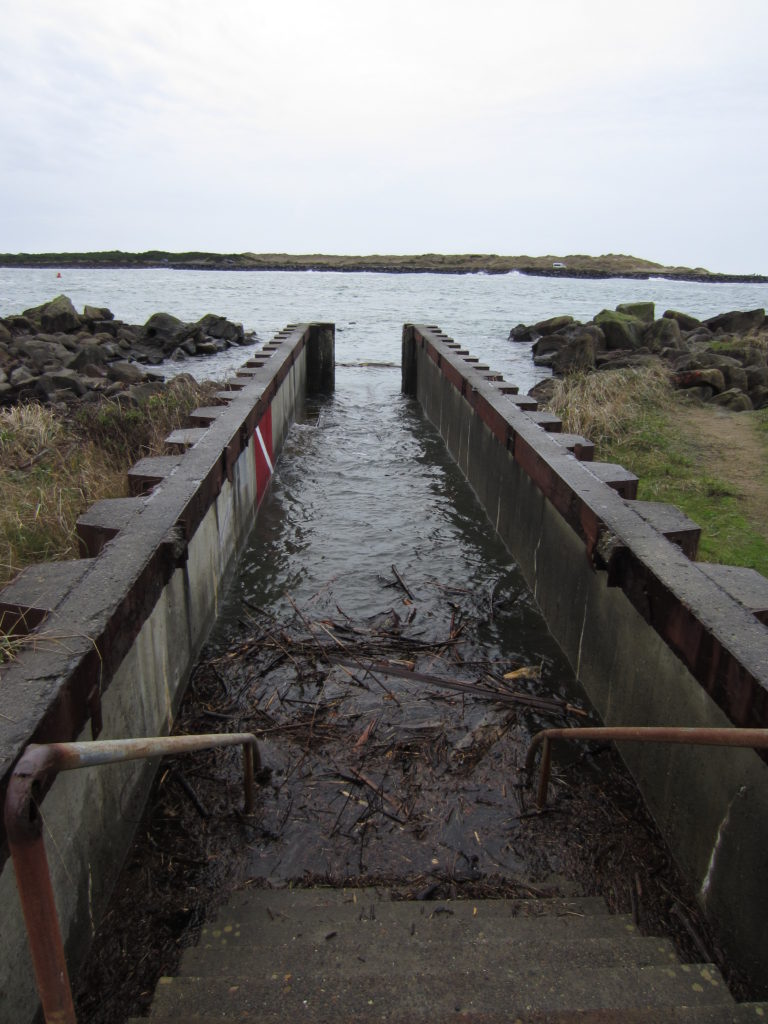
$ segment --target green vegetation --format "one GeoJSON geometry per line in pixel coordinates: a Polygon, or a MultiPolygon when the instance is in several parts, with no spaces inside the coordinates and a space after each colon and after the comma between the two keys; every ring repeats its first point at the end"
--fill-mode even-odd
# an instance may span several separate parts
{"type": "Polygon", "coordinates": [[[638,498],[675,504],[702,527],[699,560],[752,567],[768,577],[768,530],[763,513],[768,487],[768,410],[724,415],[720,429],[734,433],[719,449],[708,443],[701,431],[701,416],[715,417],[714,409],[694,409],[679,393],[672,390],[662,369],[649,368],[574,375],[558,381],[550,408],[563,418],[564,429],[590,437],[596,445],[596,459],[623,464],[640,478],[638,498]],[[756,455],[744,473],[737,457],[746,458],[757,440],[756,455]]]}
{"type": "Polygon", "coordinates": [[[184,423],[189,412],[198,405],[211,404],[213,393],[220,385],[200,385],[188,377],[178,377],[161,391],[136,405],[115,400],[84,405],[65,420],[49,408],[36,403],[0,410],[0,476],[4,498],[0,512],[0,587],[26,565],[42,561],[78,557],[76,520],[92,503],[106,497],[118,497],[127,495],[126,472],[139,457],[163,453],[165,436],[184,423]]]}
{"type": "Polygon", "coordinates": [[[750,276],[713,274],[701,267],[693,268],[665,265],[627,255],[609,254],[600,256],[574,255],[515,256],[492,254],[386,254],[356,255],[261,253],[250,252],[225,254],[193,251],[177,253],[156,250],[134,253],[115,251],[74,253],[0,253],[0,267],[108,267],[123,268],[157,267],[173,269],[220,270],[301,270],[401,272],[468,273],[507,273],[514,270],[522,273],[585,277],[634,277],[646,279],[650,276],[703,280],[755,280],[750,276]]]}

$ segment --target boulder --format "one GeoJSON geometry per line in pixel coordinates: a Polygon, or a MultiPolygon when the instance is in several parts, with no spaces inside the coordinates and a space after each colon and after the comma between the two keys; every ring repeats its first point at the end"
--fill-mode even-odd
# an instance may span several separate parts
{"type": "Polygon", "coordinates": [[[636,318],[646,324],[653,324],[655,317],[655,302],[630,302],[617,305],[616,312],[636,318]]]}
{"type": "Polygon", "coordinates": [[[192,340],[196,344],[202,339],[203,333],[199,324],[188,324],[167,313],[160,312],[152,315],[147,321],[139,333],[136,343],[151,350],[160,351],[164,357],[168,355],[187,340],[192,340]]]}
{"type": "Polygon", "coordinates": [[[706,385],[699,385],[684,389],[681,394],[685,399],[695,403],[706,403],[710,401],[715,394],[714,389],[706,385]]]}
{"type": "Polygon", "coordinates": [[[531,329],[533,334],[541,336],[547,336],[555,333],[576,323],[574,317],[567,315],[560,315],[536,323],[531,329]]]}
{"type": "Polygon", "coordinates": [[[664,349],[679,349],[683,348],[682,336],[679,324],[675,320],[663,318],[653,322],[647,327],[643,336],[643,344],[653,352],[658,352],[664,349]]]}
{"type": "Polygon", "coordinates": [[[754,409],[761,409],[768,406],[768,386],[764,385],[759,385],[750,389],[748,393],[754,409]]]}
{"type": "Polygon", "coordinates": [[[553,354],[551,365],[554,373],[561,375],[570,372],[593,369],[595,365],[596,348],[594,336],[589,332],[581,332],[572,338],[558,351],[553,354]]]}
{"type": "Polygon", "coordinates": [[[114,315],[107,307],[98,307],[86,305],[83,310],[83,316],[90,321],[101,322],[114,320],[114,315]]]}
{"type": "Polygon", "coordinates": [[[728,365],[721,367],[726,385],[726,389],[737,389],[744,392],[749,390],[748,376],[745,370],[739,365],[728,365]]]}
{"type": "Polygon", "coordinates": [[[663,313],[662,319],[668,319],[677,322],[681,331],[692,331],[701,326],[701,321],[694,317],[684,313],[673,310],[668,310],[663,313]]]}
{"type": "Polygon", "coordinates": [[[528,395],[534,398],[543,405],[547,405],[553,398],[556,385],[556,378],[552,377],[548,377],[536,383],[528,392],[528,395]]]}
{"type": "Polygon", "coordinates": [[[82,325],[81,321],[70,299],[64,295],[60,295],[49,302],[24,312],[24,316],[34,323],[38,324],[43,332],[63,332],[67,333],[79,330],[82,325]]]}
{"type": "Polygon", "coordinates": [[[8,378],[11,386],[15,388],[19,388],[32,383],[37,379],[37,375],[33,374],[28,367],[24,365],[20,365],[11,371],[8,378]]]}
{"type": "Polygon", "coordinates": [[[104,366],[108,361],[108,353],[104,346],[96,344],[89,344],[81,347],[77,353],[66,365],[69,369],[82,371],[87,366],[104,366]]]}
{"type": "Polygon", "coordinates": [[[753,405],[748,395],[737,388],[732,388],[713,396],[711,402],[735,412],[753,410],[753,405]]]}
{"type": "Polygon", "coordinates": [[[635,350],[641,346],[643,335],[646,325],[638,318],[619,312],[607,310],[603,310],[594,318],[594,322],[601,328],[605,337],[607,350],[625,349],[635,350]]]}
{"type": "Polygon", "coordinates": [[[224,317],[209,313],[202,317],[197,323],[204,335],[240,345],[244,343],[244,330],[242,324],[233,323],[224,317]]]}
{"type": "Polygon", "coordinates": [[[748,388],[751,391],[761,386],[768,387],[768,367],[761,365],[749,365],[745,367],[745,372],[747,376],[748,388]]]}
{"type": "Polygon", "coordinates": [[[71,392],[76,396],[82,396],[87,390],[86,386],[76,371],[69,369],[62,369],[57,371],[43,374],[37,379],[36,388],[45,401],[52,401],[59,398],[59,392],[71,392]]]}
{"type": "Polygon", "coordinates": [[[146,374],[139,366],[134,363],[120,360],[110,364],[107,367],[107,376],[109,380],[119,383],[128,384],[134,384],[142,382],[146,380],[146,374]]]}
{"type": "Polygon", "coordinates": [[[524,324],[518,324],[510,330],[508,340],[514,341],[527,342],[532,340],[533,336],[532,331],[532,327],[524,324]]]}
{"type": "Polygon", "coordinates": [[[705,325],[714,333],[721,331],[725,333],[745,333],[750,330],[763,326],[765,319],[765,310],[761,308],[750,311],[733,311],[717,315],[704,321],[705,325]]]}
{"type": "Polygon", "coordinates": [[[707,368],[681,371],[672,374],[670,379],[673,386],[682,389],[704,386],[708,386],[715,392],[723,392],[726,386],[723,372],[718,368],[707,368]]]}
{"type": "Polygon", "coordinates": [[[36,328],[30,320],[25,316],[17,315],[6,317],[3,324],[13,337],[36,334],[36,328]]]}
{"type": "Polygon", "coordinates": [[[2,320],[0,320],[0,344],[5,344],[11,341],[12,337],[11,332],[2,320]]]}

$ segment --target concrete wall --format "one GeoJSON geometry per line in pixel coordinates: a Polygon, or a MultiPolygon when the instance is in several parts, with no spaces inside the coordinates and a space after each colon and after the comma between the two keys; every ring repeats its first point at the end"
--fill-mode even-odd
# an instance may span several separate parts
{"type": "MultiPolygon", "coordinates": [[[[169,732],[191,668],[215,618],[220,592],[252,526],[267,477],[256,469],[262,450],[254,431],[258,424],[271,459],[279,455],[287,431],[308,392],[333,390],[333,325],[313,324],[288,327],[248,363],[219,395],[222,404],[193,414],[194,428],[172,434],[168,446],[178,454],[140,461],[129,474],[133,498],[99,502],[82,517],[79,526],[83,560],[33,566],[0,593],[0,612],[35,627],[33,645],[2,671],[0,731],[0,795],[3,799],[12,768],[27,743],[159,735],[169,732]]],[[[140,818],[157,763],[133,762],[58,775],[42,803],[48,857],[70,964],[75,967],[86,952],[140,818]]],[[[27,1022],[33,1018],[38,1002],[12,868],[3,831],[0,882],[0,1021],[27,1022]]]]}
{"type": "MultiPolygon", "coordinates": [[[[588,441],[561,434],[559,420],[537,412],[534,404],[434,327],[405,325],[403,336],[403,391],[415,395],[483,504],[489,518],[522,570],[551,629],[606,724],[768,727],[768,630],[764,624],[768,603],[768,581],[753,571],[695,563],[699,529],[673,508],[634,500],[637,480],[621,468],[592,462],[588,441]]],[[[768,767],[762,755],[749,749],[624,744],[621,751],[669,845],[731,953],[763,995],[768,995],[768,890],[764,856],[768,845],[768,767]]]]}

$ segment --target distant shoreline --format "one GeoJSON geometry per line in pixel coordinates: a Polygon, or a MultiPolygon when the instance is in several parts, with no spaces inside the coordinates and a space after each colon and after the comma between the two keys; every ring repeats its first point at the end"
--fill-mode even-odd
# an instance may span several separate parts
{"type": "Polygon", "coordinates": [[[210,271],[296,271],[403,274],[407,273],[470,274],[506,274],[516,272],[526,275],[557,278],[606,279],[617,278],[643,280],[654,278],[702,283],[768,283],[768,275],[752,275],[713,273],[701,268],[671,267],[624,255],[545,257],[505,256],[482,254],[449,255],[435,254],[396,256],[362,256],[269,254],[174,253],[154,250],[141,253],[116,251],[84,253],[0,254],[0,268],[55,269],[160,269],[210,271]]]}

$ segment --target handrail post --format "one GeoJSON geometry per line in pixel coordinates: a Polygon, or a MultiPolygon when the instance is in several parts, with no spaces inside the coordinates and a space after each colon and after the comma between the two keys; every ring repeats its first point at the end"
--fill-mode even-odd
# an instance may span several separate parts
{"type": "Polygon", "coordinates": [[[50,758],[44,748],[37,747],[25,750],[9,782],[5,807],[5,825],[41,1003],[46,1024],[77,1024],[61,932],[42,831],[42,821],[36,801],[36,790],[42,780],[51,771],[50,758]]]}
{"type": "Polygon", "coordinates": [[[43,837],[42,820],[38,805],[42,792],[60,771],[239,744],[243,745],[245,813],[249,815],[254,812],[254,765],[262,767],[255,735],[248,733],[226,734],[184,736],[28,745],[11,775],[7,790],[4,813],[6,831],[14,868],[39,993],[46,1024],[77,1024],[55,899],[43,837]]]}

